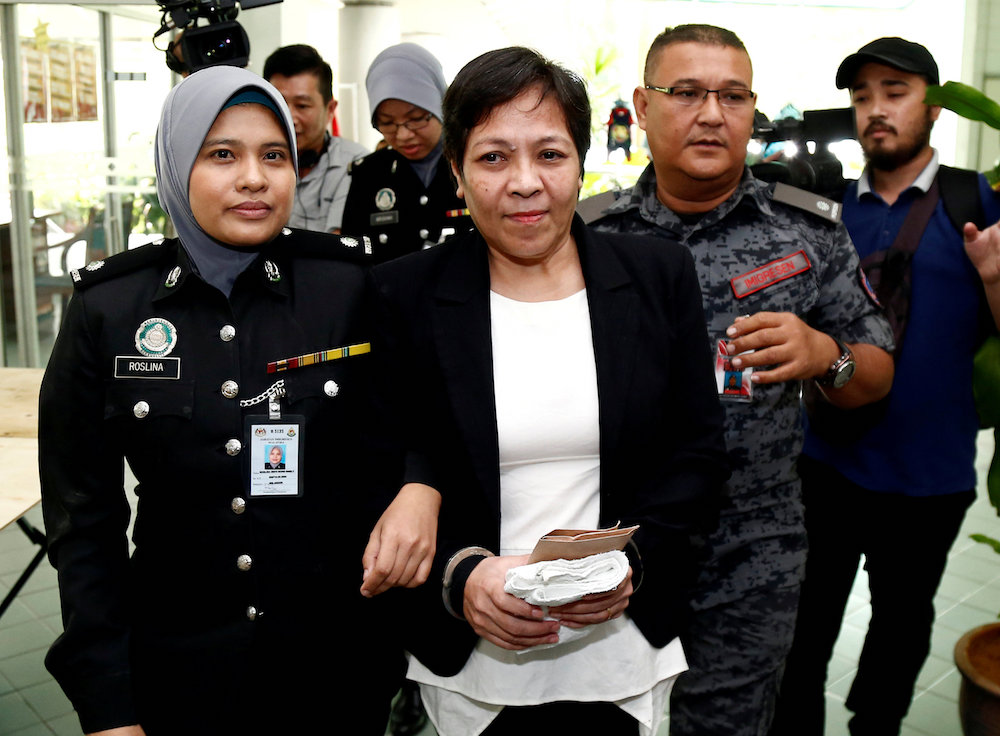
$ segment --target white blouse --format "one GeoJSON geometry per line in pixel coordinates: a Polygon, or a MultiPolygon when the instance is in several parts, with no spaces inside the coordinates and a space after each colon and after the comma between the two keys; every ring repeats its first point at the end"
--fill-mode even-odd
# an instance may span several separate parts
{"type": "MultiPolygon", "coordinates": [[[[519,302],[491,292],[492,345],[500,463],[501,555],[528,554],[539,537],[556,528],[598,528],[600,510],[599,401],[587,292],[583,290],[565,299],[546,302],[519,302]]],[[[665,715],[670,689],[676,676],[687,668],[679,640],[659,649],[652,647],[627,615],[589,628],[585,636],[553,646],[518,652],[507,651],[481,639],[460,674],[440,678],[411,656],[407,677],[420,683],[425,707],[440,736],[475,736],[484,730],[505,705],[534,705],[557,701],[613,701],[637,719],[642,736],[655,734],[665,715]]]]}

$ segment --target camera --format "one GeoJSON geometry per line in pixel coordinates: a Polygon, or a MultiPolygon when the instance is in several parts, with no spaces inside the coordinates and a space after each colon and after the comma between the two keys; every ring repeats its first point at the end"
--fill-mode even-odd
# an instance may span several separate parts
{"type": "Polygon", "coordinates": [[[843,177],[843,166],[829,149],[829,143],[856,138],[854,109],[847,107],[833,109],[804,111],[802,119],[786,118],[770,121],[758,111],[755,117],[753,138],[765,143],[794,142],[799,152],[795,156],[783,160],[765,161],[750,166],[752,173],[761,180],[782,182],[841,202],[848,181],[843,177]],[[808,141],[816,146],[811,154],[807,148],[808,141]]]}
{"type": "Polygon", "coordinates": [[[166,63],[171,70],[183,74],[214,65],[228,65],[245,67],[249,60],[250,46],[246,32],[235,19],[241,8],[245,10],[261,6],[279,3],[283,0],[196,0],[156,0],[162,12],[161,26],[153,38],[174,28],[183,31],[179,41],[183,62],[173,54],[177,41],[170,44],[166,51],[166,63]],[[198,25],[198,18],[207,21],[206,25],[198,25]]]}

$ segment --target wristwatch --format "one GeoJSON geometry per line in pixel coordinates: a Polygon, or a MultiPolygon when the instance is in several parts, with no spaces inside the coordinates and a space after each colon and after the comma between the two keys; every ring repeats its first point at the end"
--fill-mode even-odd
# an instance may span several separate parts
{"type": "Polygon", "coordinates": [[[816,379],[817,383],[822,386],[837,389],[844,387],[852,378],[856,369],[856,364],[853,353],[847,345],[837,338],[831,336],[839,348],[841,353],[825,374],[816,379]]]}

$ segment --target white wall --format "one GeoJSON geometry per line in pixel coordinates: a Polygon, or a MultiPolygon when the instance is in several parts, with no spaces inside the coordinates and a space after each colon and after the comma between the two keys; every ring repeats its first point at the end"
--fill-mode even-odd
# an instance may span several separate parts
{"type": "MultiPolygon", "coordinates": [[[[967,22],[969,27],[966,39],[966,74],[962,80],[982,90],[993,99],[1000,101],[1000,0],[970,0],[967,22]]],[[[1000,156],[1000,131],[979,123],[967,123],[965,127],[966,137],[963,141],[967,147],[969,164],[983,170],[995,164],[1000,156]]]]}

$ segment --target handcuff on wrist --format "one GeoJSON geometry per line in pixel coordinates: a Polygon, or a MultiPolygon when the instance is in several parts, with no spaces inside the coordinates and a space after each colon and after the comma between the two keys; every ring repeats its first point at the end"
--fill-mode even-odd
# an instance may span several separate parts
{"type": "Polygon", "coordinates": [[[445,608],[451,615],[462,620],[466,619],[460,612],[455,611],[450,600],[453,580],[455,572],[459,565],[466,560],[474,556],[487,557],[495,557],[495,553],[483,547],[471,546],[462,549],[453,554],[446,564],[442,578],[442,595],[445,608]]]}

